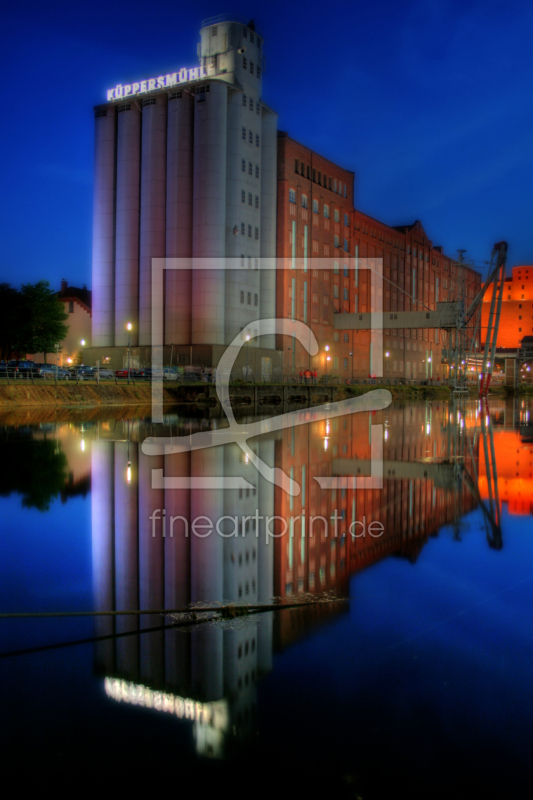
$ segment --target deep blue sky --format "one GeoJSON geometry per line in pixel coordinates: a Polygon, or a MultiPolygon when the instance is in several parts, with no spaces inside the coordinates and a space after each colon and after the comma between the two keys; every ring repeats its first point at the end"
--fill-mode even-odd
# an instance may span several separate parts
{"type": "Polygon", "coordinates": [[[92,194],[93,105],[105,100],[105,88],[195,64],[201,19],[228,11],[254,21],[265,37],[266,69],[263,98],[279,112],[279,128],[356,173],[356,206],[391,225],[421,220],[429,237],[451,254],[462,247],[481,267],[496,240],[508,240],[510,265],[533,263],[533,135],[533,61],[531,57],[533,5],[522,0],[447,0],[338,2],[333,5],[294,2],[244,3],[149,3],[94,0],[90,5],[51,0],[47,3],[31,2],[2,11],[0,60],[4,94],[0,131],[2,196],[0,278],[16,284],[46,278],[56,287],[63,276],[72,284],[90,283],[92,194]]]}

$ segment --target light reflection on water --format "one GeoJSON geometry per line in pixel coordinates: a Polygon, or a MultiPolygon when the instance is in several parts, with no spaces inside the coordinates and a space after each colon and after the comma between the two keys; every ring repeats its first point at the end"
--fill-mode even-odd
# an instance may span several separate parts
{"type": "MultiPolygon", "coordinates": [[[[321,698],[318,720],[335,731],[327,744],[321,738],[324,764],[333,764],[344,753],[347,730],[362,752],[370,747],[350,725],[345,706],[368,722],[376,716],[381,732],[405,726],[422,748],[426,746],[418,716],[439,721],[433,734],[441,745],[453,746],[449,728],[466,715],[470,735],[481,741],[484,721],[497,725],[506,714],[490,693],[496,691],[512,706],[523,727],[519,746],[504,726],[498,745],[518,759],[532,732],[524,712],[532,703],[524,697],[531,602],[523,603],[532,557],[530,520],[533,449],[527,401],[491,402],[490,416],[474,402],[460,406],[436,401],[295,427],[251,442],[254,450],[268,465],[282,468],[302,489],[294,498],[260,477],[235,444],[192,453],[145,456],[141,444],[149,435],[180,436],[217,425],[217,421],[168,415],[161,427],[144,418],[94,419],[4,427],[1,437],[2,457],[3,568],[2,611],[180,609],[199,603],[253,604],[302,601],[301,607],[229,621],[169,628],[172,619],[152,615],[95,617],[90,620],[4,621],[4,653],[96,636],[86,648],[54,651],[67,671],[83,649],[84,681],[72,694],[90,690],[103,720],[116,708],[135,707],[135,728],[141,736],[161,717],[188,731],[190,745],[198,757],[225,759],[246,749],[260,761],[254,732],[273,730],[276,715],[296,712],[309,723],[309,705],[321,698]],[[251,489],[152,489],[151,469],[173,477],[245,477],[251,489]],[[370,475],[373,427],[383,440],[383,489],[353,488],[352,478],[370,475]],[[348,476],[341,489],[321,489],[316,477],[348,476]],[[515,690],[510,691],[500,660],[512,657],[515,690]],[[420,710],[398,702],[397,670],[403,675],[401,692],[420,710]],[[331,602],[332,597],[351,598],[351,602],[331,602]]],[[[42,652],[15,657],[23,663],[40,664],[40,691],[51,700],[57,690],[42,652]]],[[[119,731],[133,720],[122,712],[113,722],[119,731]]],[[[429,766],[410,778],[421,787],[429,766]]],[[[358,781],[368,786],[364,768],[357,766],[358,781]]],[[[295,743],[290,748],[297,759],[304,753],[295,743]]],[[[386,748],[391,765],[399,758],[386,748]]],[[[270,743],[271,757],[280,756],[270,743]]]]}

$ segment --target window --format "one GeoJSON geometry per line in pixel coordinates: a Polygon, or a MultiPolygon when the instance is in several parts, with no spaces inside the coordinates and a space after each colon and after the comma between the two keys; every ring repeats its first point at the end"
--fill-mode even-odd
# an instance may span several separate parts
{"type": "Polygon", "coordinates": [[[248,172],[250,176],[251,175],[253,174],[253,169],[252,162],[249,162],[248,172]]]}
{"type": "Polygon", "coordinates": [[[250,225],[248,225],[248,237],[251,238],[252,234],[252,226],[250,225]]]}
{"type": "MultiPolygon", "coordinates": [[[[259,114],[260,114],[260,103],[258,102],[256,102],[256,113],[259,114]]],[[[259,67],[258,70],[259,72],[259,67]]]]}
{"type": "Polygon", "coordinates": [[[247,295],[247,304],[250,305],[251,305],[251,292],[248,292],[247,295]]]}
{"type": "Polygon", "coordinates": [[[257,69],[257,77],[260,78],[261,74],[261,67],[258,66],[257,69]]]}
{"type": "Polygon", "coordinates": [[[259,231],[258,227],[255,227],[255,239],[258,240],[259,238],[259,231]]]}
{"type": "Polygon", "coordinates": [[[334,221],[338,223],[340,220],[340,214],[338,209],[335,209],[334,212],[334,221]]]}
{"type": "Polygon", "coordinates": [[[245,264],[245,258],[244,254],[241,254],[241,268],[244,268],[245,264]]]}
{"type": "Polygon", "coordinates": [[[253,142],[253,132],[251,129],[249,132],[249,143],[252,144],[253,142]]]}
{"type": "Polygon", "coordinates": [[[256,135],[256,146],[259,147],[260,145],[260,139],[259,135],[256,135]]]}
{"type": "Polygon", "coordinates": [[[346,264],[344,264],[343,271],[343,273],[344,277],[348,277],[348,268],[346,264]]]}
{"type": "Polygon", "coordinates": [[[349,226],[349,219],[347,214],[345,212],[344,217],[344,226],[347,227],[349,226]]]}
{"type": "Polygon", "coordinates": [[[348,294],[348,290],[345,286],[343,289],[343,298],[346,302],[349,299],[348,294]]]}
{"type": "Polygon", "coordinates": [[[338,275],[339,273],[339,263],[338,261],[334,261],[334,274],[338,275]]]}
{"type": "Polygon", "coordinates": [[[256,293],[254,293],[254,306],[258,306],[258,294],[256,293]]]}
{"type": "Polygon", "coordinates": [[[247,98],[246,94],[243,94],[242,99],[242,103],[246,108],[247,102],[247,98]]]}
{"type": "MultiPolygon", "coordinates": [[[[339,367],[339,358],[338,356],[334,356],[333,362],[334,369],[338,369],[339,367]]],[[[333,542],[332,543],[333,545],[333,542]]]]}
{"type": "Polygon", "coordinates": [[[302,194],[301,199],[301,207],[307,209],[308,205],[308,203],[307,196],[304,194],[302,194]]]}
{"type": "Polygon", "coordinates": [[[344,333],[343,340],[346,343],[350,342],[349,341],[349,335],[348,333],[344,333]]]}
{"type": "Polygon", "coordinates": [[[299,171],[299,160],[297,159],[295,159],[295,171],[298,175],[299,171]]]}
{"type": "Polygon", "coordinates": [[[241,202],[244,203],[245,203],[245,197],[246,195],[245,190],[242,190],[241,193],[241,202]]]}
{"type": "Polygon", "coordinates": [[[247,60],[244,56],[243,58],[243,69],[246,70],[247,68],[247,60]]]}
{"type": "Polygon", "coordinates": [[[289,189],[289,202],[295,204],[296,202],[296,194],[294,189],[289,189]]]}
{"type": "Polygon", "coordinates": [[[346,186],[347,185],[343,184],[343,195],[345,199],[347,196],[347,191],[346,186]]]}
{"type": "Polygon", "coordinates": [[[256,165],[255,170],[255,176],[258,180],[259,178],[259,167],[260,166],[256,165]]]}
{"type": "Polygon", "coordinates": [[[337,248],[339,247],[339,237],[338,235],[334,235],[334,247],[337,248]]]}
{"type": "Polygon", "coordinates": [[[339,333],[338,331],[334,331],[334,336],[333,334],[334,342],[338,342],[339,340],[339,333]]]}
{"type": "Polygon", "coordinates": [[[68,313],[73,313],[74,311],[74,304],[72,300],[68,302],[68,313]]]}
{"type": "Polygon", "coordinates": [[[240,292],[240,300],[241,304],[244,304],[244,292],[242,289],[240,292]]]}
{"type": "Polygon", "coordinates": [[[245,223],[241,223],[241,235],[245,236],[245,223]]]}
{"type": "Polygon", "coordinates": [[[213,26],[212,29],[212,36],[216,36],[217,34],[217,26],[213,26]]]}
{"type": "Polygon", "coordinates": [[[329,206],[325,204],[324,207],[324,218],[329,219],[329,206]]]}
{"type": "Polygon", "coordinates": [[[250,63],[250,74],[254,74],[254,64],[251,60],[250,63]]]}
{"type": "Polygon", "coordinates": [[[314,199],[313,198],[312,207],[313,213],[317,214],[319,213],[319,209],[318,200],[314,199]]]}
{"type": "Polygon", "coordinates": [[[344,237],[343,244],[343,248],[345,252],[348,252],[348,240],[345,238],[344,237]]]}
{"type": "Polygon", "coordinates": [[[255,197],[255,208],[258,209],[259,209],[259,197],[257,194],[255,197]]]}
{"type": "Polygon", "coordinates": [[[344,358],[344,369],[347,370],[348,368],[348,358],[344,358]]]}
{"type": "Polygon", "coordinates": [[[333,190],[336,194],[337,190],[337,181],[338,180],[334,179],[333,186],[333,190]]]}
{"type": "Polygon", "coordinates": [[[246,128],[244,127],[242,127],[242,139],[245,140],[246,140],[246,128]]]}
{"type": "Polygon", "coordinates": [[[242,159],[241,164],[241,168],[242,172],[246,172],[246,160],[244,159],[242,159]]]}
{"type": "Polygon", "coordinates": [[[252,193],[248,193],[248,205],[251,206],[252,206],[252,193]]]}
{"type": "Polygon", "coordinates": [[[254,43],[254,33],[250,32],[250,43],[254,43]]]}
{"type": "Polygon", "coordinates": [[[338,298],[339,296],[339,288],[337,284],[334,284],[334,288],[333,286],[334,291],[333,294],[334,298],[338,298]]]}
{"type": "Polygon", "coordinates": [[[254,102],[252,97],[250,97],[249,102],[249,107],[252,112],[254,107],[254,102]]]}

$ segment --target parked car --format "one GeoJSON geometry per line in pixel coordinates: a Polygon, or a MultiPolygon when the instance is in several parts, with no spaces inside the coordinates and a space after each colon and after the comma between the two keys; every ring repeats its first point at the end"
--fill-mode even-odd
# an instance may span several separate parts
{"type": "Polygon", "coordinates": [[[114,374],[117,378],[128,378],[128,373],[130,376],[130,378],[138,378],[140,375],[140,370],[136,369],[130,369],[129,372],[127,368],[125,369],[116,370],[114,374]]]}
{"type": "MultiPolygon", "coordinates": [[[[100,379],[104,379],[113,378],[115,377],[115,372],[112,370],[108,368],[100,368],[99,371],[99,375],[100,379]]],[[[96,367],[95,369],[95,378],[96,376],[96,367]]]]}
{"type": "Polygon", "coordinates": [[[51,365],[47,365],[39,368],[38,373],[43,379],[54,379],[57,377],[58,380],[68,380],[71,376],[69,370],[51,365]]]}
{"type": "Polygon", "coordinates": [[[40,377],[39,370],[34,361],[26,360],[11,360],[6,367],[6,371],[10,378],[25,378],[29,379],[32,377],[40,377]]]}

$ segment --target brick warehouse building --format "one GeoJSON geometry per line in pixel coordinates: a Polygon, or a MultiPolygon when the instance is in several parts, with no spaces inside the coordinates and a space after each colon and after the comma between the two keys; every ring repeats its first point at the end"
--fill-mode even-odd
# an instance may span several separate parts
{"type": "MultiPolygon", "coordinates": [[[[523,337],[533,335],[533,266],[518,266],[512,268],[512,275],[506,279],[505,283],[498,334],[498,347],[509,349],[518,348],[523,337]]],[[[488,324],[493,287],[488,287],[484,300],[482,310],[482,333],[481,337],[483,344],[488,324]]]]}
{"type": "MultiPolygon", "coordinates": [[[[278,190],[277,257],[305,264],[307,258],[330,258],[337,262],[333,270],[311,269],[310,273],[288,269],[278,272],[276,292],[277,315],[306,321],[313,330],[321,347],[320,353],[312,359],[298,343],[278,342],[278,347],[284,347],[284,374],[294,375],[309,367],[324,375],[326,368],[325,344],[329,345],[328,373],[343,379],[370,375],[370,333],[365,331],[338,332],[334,330],[334,313],[370,311],[369,300],[370,290],[367,271],[350,271],[345,263],[349,258],[383,258],[383,311],[404,311],[436,308],[436,302],[464,298],[467,307],[481,287],[481,275],[466,265],[459,266],[428,238],[420,222],[391,228],[354,208],[354,175],[309,149],[280,131],[278,135],[278,190]]],[[[441,364],[443,350],[448,346],[441,331],[428,329],[384,331],[385,376],[391,379],[421,379],[445,377],[446,366],[441,364]]]]}

